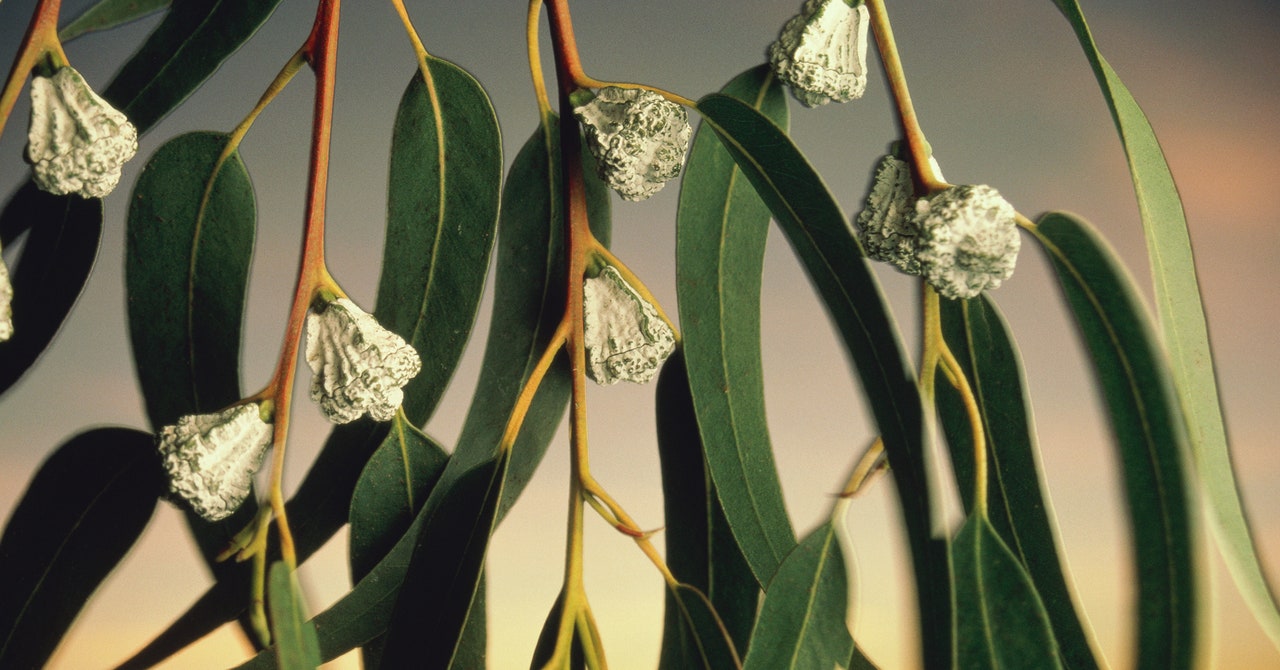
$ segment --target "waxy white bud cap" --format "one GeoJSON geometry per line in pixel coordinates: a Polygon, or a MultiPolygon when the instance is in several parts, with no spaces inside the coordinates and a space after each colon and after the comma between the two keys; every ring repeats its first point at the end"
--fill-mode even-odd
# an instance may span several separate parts
{"type": "Polygon", "coordinates": [[[668,324],[660,318],[654,306],[648,302],[610,265],[597,276],[584,281],[584,335],[587,360],[586,375],[599,384],[609,385],[622,380],[638,383],[649,382],[674,349],[674,333],[668,324]]]}
{"type": "Polygon", "coordinates": [[[876,169],[872,185],[863,210],[854,221],[861,243],[869,258],[891,264],[903,272],[912,275],[921,275],[920,263],[916,253],[919,229],[914,217],[916,212],[909,164],[891,155],[885,155],[876,169]]]}
{"type": "Polygon", "coordinates": [[[9,340],[13,334],[12,305],[13,291],[7,266],[1,257],[0,259],[0,342],[9,340]]]}
{"type": "Polygon", "coordinates": [[[345,297],[324,304],[323,311],[311,311],[307,317],[307,336],[305,356],[312,373],[311,398],[318,403],[322,412],[331,422],[340,424],[354,421],[366,412],[377,421],[390,421],[404,398],[402,387],[421,370],[420,356],[404,339],[383,327],[372,317],[345,297]]]}
{"type": "Polygon", "coordinates": [[[843,102],[862,97],[867,83],[866,51],[869,16],[866,6],[859,0],[856,6],[850,6],[846,0],[806,0],[800,13],[787,21],[779,37],[768,49],[768,58],[774,72],[782,82],[790,86],[794,96],[809,108],[833,101],[843,102]]]}
{"type": "Polygon", "coordinates": [[[597,161],[598,175],[626,200],[636,201],[647,199],[680,174],[692,132],[685,109],[650,90],[604,87],[589,103],[574,108],[574,114],[583,124],[588,147],[597,161]]]}
{"type": "Polygon", "coordinates": [[[136,130],[123,113],[115,109],[93,91],[75,68],[61,67],[52,77],[32,76],[30,92],[32,102],[27,157],[33,166],[34,180],[39,188],[55,195],[78,194],[86,198],[101,198],[110,193],[120,181],[122,165],[134,156],[138,147],[136,130]]]}
{"type": "Polygon", "coordinates": [[[258,403],[235,405],[219,413],[182,416],[175,425],[164,427],[160,434],[159,449],[169,480],[170,491],[186,500],[201,517],[210,521],[218,521],[234,513],[250,493],[253,479],[272,440],[273,426],[262,419],[258,403]]]}
{"type": "Polygon", "coordinates": [[[953,299],[973,298],[983,291],[997,288],[1013,274],[1020,245],[1020,239],[1015,220],[1015,209],[993,188],[983,185],[963,185],[953,187],[918,202],[916,219],[920,230],[919,257],[923,276],[942,296],[953,299]]]}

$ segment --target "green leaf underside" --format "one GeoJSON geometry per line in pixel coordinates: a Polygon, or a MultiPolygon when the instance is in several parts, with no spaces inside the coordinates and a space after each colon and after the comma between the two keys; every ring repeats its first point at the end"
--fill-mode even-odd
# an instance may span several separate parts
{"type": "MultiPolygon", "coordinates": [[[[941,302],[943,334],[972,387],[982,414],[989,463],[988,508],[990,525],[1026,569],[1051,621],[1064,667],[1085,670],[1100,667],[1092,642],[1073,597],[1059,552],[1051,505],[1044,491],[1029,397],[1026,392],[1020,356],[1008,327],[992,300],[986,294],[969,301],[945,300],[941,302]]],[[[945,430],[958,485],[967,511],[972,512],[973,444],[969,420],[958,393],[945,378],[937,380],[937,397],[941,424],[945,430]]]]}
{"type": "Polygon", "coordinates": [[[60,29],[58,37],[64,43],[91,32],[106,30],[137,20],[168,7],[172,0],[102,0],[87,9],[60,29]]]}
{"type": "Polygon", "coordinates": [[[269,567],[267,592],[272,635],[278,669],[283,670],[311,670],[320,666],[320,658],[315,627],[307,620],[306,608],[295,573],[283,561],[276,561],[269,567]]]}
{"type": "Polygon", "coordinates": [[[30,231],[18,262],[11,276],[13,295],[10,304],[14,329],[11,338],[0,346],[0,395],[11,388],[32,366],[49,345],[77,301],[91,272],[100,243],[103,221],[102,201],[74,196],[55,196],[42,192],[28,181],[15,195],[3,212],[0,228],[6,235],[6,244],[23,231],[30,231]]]}
{"type": "Polygon", "coordinates": [[[1102,89],[1125,149],[1146,238],[1159,318],[1176,388],[1182,398],[1197,474],[1207,500],[1217,543],[1239,591],[1273,644],[1280,649],[1280,604],[1269,585],[1245,515],[1231,461],[1212,356],[1185,215],[1175,183],[1152,127],[1134,98],[1098,49],[1076,0],[1054,0],[1075,31],[1102,89]]]}
{"type": "Polygon", "coordinates": [[[728,526],[725,515],[705,467],[682,349],[676,351],[665,363],[659,377],[656,393],[659,454],[661,461],[665,521],[666,563],[676,578],[692,592],[682,599],[678,592],[667,589],[660,668],[671,670],[695,667],[720,668],[706,652],[728,635],[735,655],[745,652],[754,620],[760,589],[728,526]],[[723,633],[718,625],[703,632],[691,621],[692,609],[700,606],[705,597],[724,628],[723,633]]]}
{"type": "Polygon", "coordinates": [[[1138,668],[1190,668],[1194,662],[1197,637],[1197,576],[1195,559],[1194,512],[1188,488],[1189,449],[1182,415],[1163,356],[1134,286],[1113,253],[1085,222],[1064,213],[1050,213],[1041,218],[1034,234],[1050,258],[1090,353],[1109,413],[1123,472],[1129,519],[1134,539],[1134,574],[1138,582],[1134,615],[1138,668]]]}
{"type": "Polygon", "coordinates": [[[0,541],[0,668],[42,668],[86,602],[146,528],[164,486],[151,434],[120,428],[100,428],[76,435],[52,453],[35,475],[11,515],[0,541]]]}
{"type": "Polygon", "coordinates": [[[125,113],[141,134],[148,130],[189,96],[266,21],[281,0],[194,0],[176,3],[140,48],[121,69],[102,93],[103,97],[115,107],[125,113]]]}
{"type": "Polygon", "coordinates": [[[949,574],[945,539],[933,535],[935,512],[927,472],[934,467],[926,462],[922,403],[913,373],[888,307],[846,219],[821,180],[785,133],[749,106],[724,95],[713,94],[698,101],[698,107],[771,210],[823,300],[856,367],[884,443],[894,477],[912,552],[922,622],[924,662],[927,667],[941,667],[950,662],[949,574]]]}
{"type": "MultiPolygon", "coordinates": [[[[691,388],[707,464],[730,525],[758,583],[766,584],[796,541],[781,493],[765,415],[760,339],[760,297],[765,245],[770,217],[769,211],[710,127],[699,127],[682,180],[677,222],[677,284],[682,332],[691,388]]],[[[742,74],[727,85],[724,91],[765,114],[781,127],[787,125],[788,113],[782,88],[765,65],[742,74]]]]}
{"type": "Polygon", "coordinates": [[[499,189],[502,177],[501,139],[496,116],[484,89],[467,72],[446,61],[428,57],[429,84],[417,69],[401,99],[394,127],[390,163],[387,230],[375,316],[382,325],[402,336],[419,354],[424,368],[405,386],[404,412],[413,425],[424,425],[434,411],[457,366],[472,329],[487,274],[499,207],[499,189]]]}
{"type": "Polygon", "coordinates": [[[1045,670],[1062,667],[1047,614],[1029,577],[1013,552],[1004,544],[983,514],[973,514],[964,522],[951,545],[955,589],[956,667],[967,669],[1045,670]]]}
{"type": "Polygon", "coordinates": [[[826,670],[837,667],[849,660],[853,644],[846,622],[848,610],[848,593],[847,574],[841,549],[831,521],[820,526],[801,541],[784,560],[768,586],[744,665],[745,670],[826,670]]]}

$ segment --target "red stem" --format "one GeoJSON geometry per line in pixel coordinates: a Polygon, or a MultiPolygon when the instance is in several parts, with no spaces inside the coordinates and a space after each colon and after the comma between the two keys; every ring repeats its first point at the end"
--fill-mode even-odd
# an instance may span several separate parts
{"type": "Polygon", "coordinates": [[[57,37],[57,27],[60,11],[61,0],[41,0],[34,11],[30,22],[10,70],[9,75],[3,90],[0,94],[0,135],[4,128],[21,91],[28,74],[36,65],[40,58],[53,51],[62,61],[67,60],[57,37]]]}

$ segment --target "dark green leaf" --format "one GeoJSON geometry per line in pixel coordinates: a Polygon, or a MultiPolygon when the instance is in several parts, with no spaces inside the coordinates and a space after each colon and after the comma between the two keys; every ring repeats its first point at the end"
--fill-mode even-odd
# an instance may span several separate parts
{"type": "MultiPolygon", "coordinates": [[[[944,336],[971,386],[982,415],[989,465],[987,500],[990,524],[1027,571],[1049,616],[1064,667],[1085,670],[1099,667],[1091,640],[1073,598],[1063,563],[1059,560],[1058,543],[1052,521],[1052,508],[1044,492],[1030,402],[1026,393],[1020,357],[1011,333],[992,300],[985,295],[966,301],[943,300],[941,305],[944,336]]],[[[967,511],[972,511],[974,455],[970,422],[958,392],[941,376],[937,384],[938,406],[958,484],[967,511]]]]}
{"type": "MultiPolygon", "coordinates": [[[[783,501],[766,422],[760,344],[760,300],[765,244],[771,214],[711,128],[700,128],[694,141],[682,182],[677,220],[677,283],[681,325],[691,388],[707,462],[729,522],[758,583],[765,585],[796,541],[783,501]]],[[[742,74],[727,85],[723,92],[745,102],[784,128],[788,117],[783,89],[765,65],[742,74]]]]}
{"type": "Polygon", "coordinates": [[[956,667],[977,670],[985,668],[1007,670],[1046,670],[1062,667],[1046,611],[1023,566],[991,527],[984,514],[977,513],[970,516],[962,526],[951,546],[956,594],[955,611],[956,667]]]}
{"type": "Polygon", "coordinates": [[[360,581],[383,557],[408,528],[438,479],[448,457],[443,448],[408,422],[400,413],[391,422],[386,439],[367,462],[352,494],[350,517],[350,546],[352,583],[360,581]]]}
{"type": "Polygon", "coordinates": [[[678,584],[667,589],[667,605],[677,609],[681,627],[679,641],[685,647],[679,650],[679,656],[668,657],[666,648],[667,643],[664,630],[664,649],[660,667],[679,668],[704,668],[708,670],[728,670],[742,667],[741,658],[734,642],[712,603],[702,591],[686,584],[678,584]]]}
{"type": "Polygon", "coordinates": [[[1208,333],[1185,216],[1178,191],[1153,129],[1135,99],[1099,51],[1076,0],[1054,0],[1075,31],[1095,73],[1124,145],[1146,237],[1158,313],[1175,387],[1182,398],[1197,475],[1204,490],[1217,543],[1238,589],[1274,645],[1280,648],[1280,605],[1270,588],[1246,518],[1232,466],[1208,333]]]}
{"type": "MultiPolygon", "coordinates": [[[[522,386],[543,353],[564,311],[563,216],[558,124],[553,119],[540,126],[515,157],[504,188],[499,231],[494,307],[480,375],[457,445],[443,476],[443,482],[493,457],[522,386]]],[[[536,469],[563,416],[568,401],[570,380],[567,362],[562,358],[548,371],[530,407],[513,450],[500,517],[510,508],[536,469]]],[[[594,176],[594,169],[586,169],[588,213],[595,237],[607,245],[609,237],[609,191],[594,176]]],[[[584,151],[584,162],[591,159],[584,151]]]]}
{"type": "Polygon", "coordinates": [[[90,7],[60,29],[58,36],[61,42],[65,43],[87,33],[109,29],[144,17],[167,8],[173,0],[101,0],[96,4],[90,7]]]}
{"type": "Polygon", "coordinates": [[[0,394],[9,389],[29,369],[48,346],[75,304],[90,274],[100,243],[103,219],[102,200],[88,200],[75,196],[54,196],[40,191],[29,181],[14,197],[4,211],[0,227],[6,234],[5,243],[24,230],[30,231],[11,278],[14,292],[11,303],[14,330],[10,339],[0,344],[0,394]]]}
{"type": "Polygon", "coordinates": [[[164,480],[151,434],[120,428],[101,428],[77,435],[55,451],[43,464],[14,510],[0,540],[0,668],[42,668],[88,599],[135,542],[150,520],[158,496],[164,491],[164,480]]]}
{"type": "Polygon", "coordinates": [[[176,3],[138,51],[133,55],[103,92],[103,97],[127,115],[140,133],[145,132],[182,102],[195,90],[266,21],[280,0],[191,0],[176,3]]]}
{"type": "Polygon", "coordinates": [[[137,182],[128,214],[126,272],[130,329],[136,367],[151,422],[157,428],[174,422],[182,415],[213,412],[241,398],[239,368],[241,331],[248,272],[256,224],[256,211],[252,185],[238,154],[230,157],[213,173],[227,136],[215,133],[190,133],[167,142],[149,160],[137,182]]]}
{"type": "Polygon", "coordinates": [[[849,660],[853,644],[846,622],[848,611],[848,593],[847,574],[841,549],[832,523],[828,521],[806,536],[785,559],[768,586],[744,665],[745,670],[828,670],[849,660]]]}
{"type": "Polygon", "coordinates": [[[822,181],[783,131],[748,105],[726,96],[713,94],[699,101],[698,107],[771,210],[819,292],[853,360],[884,443],[894,477],[912,552],[922,624],[924,666],[941,668],[950,662],[950,590],[945,539],[933,535],[937,514],[926,475],[935,466],[927,461],[922,404],[915,378],[888,307],[848,223],[822,181]]]}
{"type": "MultiPolygon", "coordinates": [[[[352,583],[357,583],[367,575],[404,534],[421,508],[449,458],[441,447],[407,421],[402,413],[397,413],[385,440],[365,466],[351,498],[350,527],[350,559],[352,583]]],[[[363,650],[364,666],[379,667],[380,645],[369,643],[363,650]]]]}
{"type": "Polygon", "coordinates": [[[850,660],[847,666],[847,670],[878,670],[878,668],[855,642],[852,651],[850,660]]]}
{"type": "MultiPolygon", "coordinates": [[[[678,580],[704,594],[739,653],[745,651],[754,621],[760,590],[729,529],[723,509],[706,470],[685,365],[685,353],[678,349],[664,364],[657,386],[657,416],[665,517],[666,564],[678,580]]],[[[665,603],[665,619],[660,667],[674,669],[695,667],[701,662],[699,641],[687,623],[686,612],[699,603],[678,603],[676,593],[668,590],[665,603]]],[[[716,638],[723,637],[717,627],[716,638]]]]}
{"type": "Polygon", "coordinates": [[[277,663],[280,670],[312,670],[321,664],[315,626],[308,621],[306,607],[295,573],[282,561],[276,561],[269,567],[267,589],[271,628],[277,663]]]}
{"type": "Polygon", "coordinates": [[[424,368],[405,388],[404,412],[413,425],[423,425],[435,409],[457,365],[470,334],[484,286],[497,221],[502,170],[501,141],[496,116],[483,89],[470,75],[447,61],[428,58],[429,82],[417,71],[402,97],[395,124],[390,162],[387,233],[375,315],[384,326],[405,338],[420,354],[424,368]]]}
{"type": "Polygon", "coordinates": [[[1135,613],[1136,648],[1139,668],[1191,668],[1195,657],[1198,575],[1195,557],[1194,520],[1196,513],[1189,491],[1189,450],[1183,415],[1171,383],[1166,361],[1133,284],[1109,248],[1085,222],[1059,212],[1044,215],[1034,233],[1052,262],[1091,355],[1106,402],[1122,468],[1133,540],[1137,584],[1135,613]]]}

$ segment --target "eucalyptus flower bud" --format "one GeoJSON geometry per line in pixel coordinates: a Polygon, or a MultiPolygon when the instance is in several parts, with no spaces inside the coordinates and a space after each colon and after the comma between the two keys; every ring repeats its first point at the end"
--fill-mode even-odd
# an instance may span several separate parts
{"type": "Polygon", "coordinates": [[[650,90],[603,87],[591,101],[574,109],[575,116],[583,123],[588,147],[597,161],[599,176],[626,200],[635,201],[647,199],[680,174],[692,132],[685,109],[650,90]]]}
{"type": "Polygon", "coordinates": [[[2,258],[0,258],[0,342],[6,341],[12,337],[13,333],[12,307],[13,289],[10,281],[8,269],[2,258]]]}
{"type": "Polygon", "coordinates": [[[860,242],[869,258],[889,263],[906,274],[920,275],[921,271],[917,253],[919,230],[915,217],[911,171],[908,163],[891,155],[885,155],[875,170],[871,188],[863,210],[854,221],[860,242]]]}
{"type": "Polygon", "coordinates": [[[272,440],[273,426],[262,419],[260,406],[256,403],[239,404],[215,414],[191,415],[181,417],[176,424],[161,429],[158,448],[169,479],[169,490],[186,500],[201,517],[210,521],[218,521],[233,514],[248,496],[251,490],[253,479],[272,440]]]}
{"type": "Polygon", "coordinates": [[[345,297],[324,304],[320,310],[314,309],[307,315],[307,339],[305,356],[312,372],[311,398],[318,403],[322,412],[331,422],[340,424],[354,421],[366,412],[376,421],[389,421],[403,401],[403,386],[421,370],[421,361],[416,351],[404,339],[381,326],[375,319],[345,297]]]}
{"type": "Polygon", "coordinates": [[[790,86],[794,96],[806,106],[815,107],[832,101],[845,102],[862,97],[867,83],[866,51],[869,16],[866,6],[859,0],[855,6],[850,6],[849,0],[806,0],[800,13],[787,21],[779,37],[768,49],[768,58],[774,72],[782,82],[790,86]]]}
{"type": "Polygon", "coordinates": [[[1015,220],[1015,210],[995,189],[985,185],[963,185],[950,188],[928,199],[918,200],[916,219],[920,232],[918,255],[923,276],[942,296],[953,299],[973,298],[983,291],[996,288],[1013,273],[1020,245],[1020,239],[1015,220]]]}
{"type": "Polygon", "coordinates": [[[584,335],[587,360],[587,376],[601,385],[610,385],[622,380],[638,383],[649,382],[674,349],[674,334],[671,328],[658,314],[654,306],[646,300],[611,266],[606,266],[597,277],[586,279],[584,283],[584,335]]]}
{"type": "Polygon", "coordinates": [[[75,193],[87,198],[101,198],[110,193],[119,182],[122,167],[137,151],[137,131],[124,114],[112,107],[92,90],[76,70],[68,66],[60,68],[52,77],[33,76],[31,83],[31,122],[28,137],[27,157],[33,168],[35,182],[40,189],[56,195],[75,193]]]}

